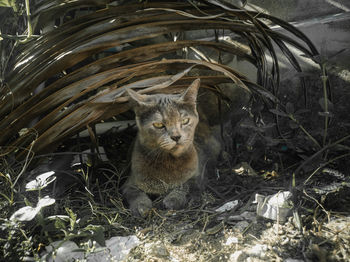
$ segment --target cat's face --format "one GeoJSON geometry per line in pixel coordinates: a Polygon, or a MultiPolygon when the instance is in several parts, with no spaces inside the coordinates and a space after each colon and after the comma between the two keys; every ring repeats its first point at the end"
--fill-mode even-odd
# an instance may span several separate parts
{"type": "Polygon", "coordinates": [[[193,141],[196,127],[198,123],[198,114],[196,108],[196,100],[199,84],[199,80],[195,80],[187,90],[183,94],[173,95],[158,94],[156,95],[140,95],[131,90],[127,90],[134,105],[134,109],[136,116],[136,122],[139,130],[138,136],[141,144],[151,150],[158,151],[167,152],[176,157],[187,151],[189,147],[193,145],[193,141]]]}

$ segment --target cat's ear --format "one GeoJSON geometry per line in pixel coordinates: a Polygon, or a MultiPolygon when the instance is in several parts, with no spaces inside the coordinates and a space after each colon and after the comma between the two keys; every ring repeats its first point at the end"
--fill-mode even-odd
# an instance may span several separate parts
{"type": "Polygon", "coordinates": [[[199,78],[193,81],[193,82],[181,96],[181,100],[184,102],[189,103],[196,103],[198,91],[200,84],[200,80],[199,78]]]}
{"type": "Polygon", "coordinates": [[[145,106],[149,104],[148,99],[148,97],[149,96],[140,94],[129,88],[124,89],[129,96],[129,101],[133,106],[137,105],[138,106],[145,106]]]}

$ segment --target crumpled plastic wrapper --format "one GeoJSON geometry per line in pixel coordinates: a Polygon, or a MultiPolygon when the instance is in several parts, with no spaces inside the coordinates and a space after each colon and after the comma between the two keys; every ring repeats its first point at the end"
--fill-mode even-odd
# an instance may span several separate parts
{"type": "Polygon", "coordinates": [[[233,200],[235,201],[230,201],[225,203],[225,204],[220,207],[214,210],[217,211],[215,212],[221,213],[225,212],[230,211],[235,208],[239,205],[239,201],[237,200],[233,200]]]}
{"type": "MultiPolygon", "coordinates": [[[[82,260],[86,259],[86,261],[91,262],[100,262],[119,261],[123,261],[127,256],[132,248],[133,248],[140,244],[140,240],[134,235],[129,236],[119,236],[113,237],[106,241],[106,247],[98,247],[97,252],[86,255],[83,251],[75,242],[71,241],[57,241],[52,243],[48,246],[46,246],[46,252],[42,253],[42,258],[45,261],[54,262],[64,262],[69,261],[82,260]],[[55,249],[55,256],[54,259],[50,253],[55,249]]],[[[98,244],[95,245],[99,246],[98,244]]]]}
{"type": "Polygon", "coordinates": [[[246,162],[242,162],[238,164],[231,170],[234,172],[239,175],[243,176],[247,176],[256,177],[258,176],[254,169],[246,162]]]}
{"type": "Polygon", "coordinates": [[[277,221],[284,222],[286,221],[287,217],[291,215],[291,206],[289,203],[292,193],[288,191],[280,192],[275,194],[267,196],[259,195],[261,194],[256,194],[255,199],[255,203],[257,203],[257,215],[266,218],[277,221]]]}

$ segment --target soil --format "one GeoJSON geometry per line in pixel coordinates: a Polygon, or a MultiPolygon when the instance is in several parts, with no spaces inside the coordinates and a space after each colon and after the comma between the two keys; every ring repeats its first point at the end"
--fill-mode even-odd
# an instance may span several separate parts
{"type": "Polygon", "coordinates": [[[136,235],[142,240],[142,244],[132,250],[128,257],[127,261],[346,261],[350,256],[349,242],[350,238],[350,217],[336,212],[321,211],[321,203],[313,210],[299,212],[302,225],[300,229],[292,215],[286,222],[281,223],[256,216],[256,205],[251,203],[252,197],[257,191],[274,192],[281,190],[279,186],[266,184],[257,189],[254,193],[247,189],[233,193],[231,199],[241,199],[239,207],[234,210],[223,213],[214,212],[216,208],[228,200],[219,200],[214,193],[208,192],[203,194],[203,201],[201,206],[190,206],[186,209],[177,211],[168,211],[156,208],[145,218],[134,222],[136,235]]]}
{"type": "MultiPolygon", "coordinates": [[[[302,172],[293,180],[292,170],[295,170],[295,155],[290,151],[276,151],[276,148],[263,146],[263,152],[258,153],[260,144],[255,144],[253,148],[247,148],[247,141],[239,140],[239,131],[235,144],[243,143],[245,147],[237,147],[234,152],[227,152],[222,157],[217,169],[209,177],[201,203],[190,203],[186,209],[177,211],[167,211],[160,206],[161,199],[156,200],[155,207],[144,220],[130,217],[130,227],[134,227],[136,235],[142,240],[142,244],[132,250],[126,261],[286,261],[350,261],[350,189],[348,180],[341,182],[343,186],[331,186],[336,180],[336,169],[346,171],[347,162],[332,163],[334,168],[309,178],[310,170],[302,172]],[[293,191],[292,207],[290,215],[285,222],[277,221],[260,217],[256,213],[257,206],[254,202],[255,194],[271,195],[283,191],[293,191]],[[219,206],[234,200],[240,203],[232,210],[222,213],[215,212],[219,206]],[[246,166],[241,173],[233,164],[240,166],[246,166]],[[248,160],[250,164],[239,161],[248,160]],[[297,186],[292,188],[293,181],[297,186]],[[309,183],[303,183],[310,178],[309,183]]],[[[334,118],[329,132],[333,138],[341,136],[346,127],[341,127],[347,122],[342,120],[343,107],[350,107],[341,101],[347,96],[338,96],[334,99],[338,105],[335,110],[338,118],[334,118]]],[[[346,94],[348,91],[343,81],[334,76],[331,82],[336,84],[334,89],[337,94],[346,94]]],[[[312,105],[310,110],[317,111],[316,105],[312,105]]]]}

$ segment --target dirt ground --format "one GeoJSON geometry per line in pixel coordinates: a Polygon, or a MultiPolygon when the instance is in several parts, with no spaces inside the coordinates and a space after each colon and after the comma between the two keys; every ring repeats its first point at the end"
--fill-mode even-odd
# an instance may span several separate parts
{"type": "MultiPolygon", "coordinates": [[[[281,163],[288,163],[288,159],[293,158],[289,152],[278,152],[271,150],[260,154],[261,161],[252,161],[254,168],[247,164],[243,172],[239,172],[242,162],[235,163],[239,166],[232,167],[224,156],[218,168],[207,182],[207,186],[200,204],[190,202],[188,209],[177,211],[165,211],[158,203],[146,219],[134,220],[135,232],[143,242],[129,254],[127,261],[283,261],[350,261],[350,189],[348,180],[341,182],[342,186],[331,189],[334,176],[328,176],[323,172],[323,177],[319,174],[312,177],[313,183],[303,184],[308,179],[310,172],[302,172],[295,179],[296,187],[292,189],[293,179],[291,168],[281,167],[281,163]],[[285,222],[263,218],[257,215],[257,205],[254,201],[257,193],[264,195],[272,195],[282,191],[293,191],[292,203],[290,202],[290,213],[285,222]],[[231,210],[223,213],[214,210],[230,201],[237,201],[238,205],[231,210]]],[[[338,105],[336,113],[339,117],[330,132],[335,136],[347,128],[342,126],[348,122],[341,120],[346,106],[344,100],[348,91],[342,79],[332,79],[338,93],[336,100],[338,105]]],[[[244,154],[254,154],[254,149],[248,153],[244,148],[234,160],[245,158],[244,154]]],[[[343,169],[347,166],[346,162],[333,163],[333,167],[343,169]]],[[[161,199],[155,200],[160,203],[161,199]]]]}
{"type": "Polygon", "coordinates": [[[249,190],[241,188],[241,193],[234,192],[231,199],[240,199],[238,207],[233,210],[222,213],[216,212],[215,209],[228,200],[219,200],[210,193],[204,193],[202,206],[192,207],[178,211],[169,211],[154,209],[146,219],[135,223],[136,233],[143,243],[131,251],[126,261],[271,261],[347,261],[350,257],[350,217],[337,212],[326,211],[320,202],[314,210],[299,212],[302,225],[300,230],[292,215],[284,222],[279,224],[275,221],[256,216],[256,204],[252,203],[254,192],[261,190],[271,192],[281,190],[275,183],[262,182],[263,186],[249,190]]]}
{"type": "MultiPolygon", "coordinates": [[[[250,130],[233,128],[236,132],[227,136],[235,139],[227,141],[228,148],[221,156],[216,169],[208,175],[200,202],[190,200],[186,209],[174,211],[164,210],[161,197],[154,199],[154,207],[145,218],[136,218],[131,215],[120,194],[120,188],[126,176],[131,144],[136,132],[132,125],[122,132],[111,130],[99,138],[99,145],[103,146],[108,158],[104,163],[93,162],[79,169],[58,172],[53,196],[56,200],[55,208],[46,211],[49,216],[71,212],[71,218],[81,220],[71,232],[71,239],[84,240],[89,239],[83,233],[90,232],[90,224],[102,226],[104,237],[137,235],[141,243],[131,250],[124,261],[249,261],[350,261],[350,184],[347,172],[347,154],[342,155],[335,151],[329,151],[327,158],[335,160],[320,168],[321,161],[316,157],[295,176],[294,172],[303,161],[303,154],[310,156],[314,152],[307,152],[308,146],[304,137],[295,131],[291,140],[304,151],[300,153],[283,144],[272,144],[268,134],[258,133],[257,129],[250,130]],[[289,213],[285,221],[269,219],[257,215],[256,195],[269,196],[283,192],[291,192],[293,197],[286,202],[286,207],[289,213]],[[236,203],[232,208],[223,212],[217,210],[227,203],[236,203]],[[258,137],[253,144],[250,137],[258,137]]],[[[337,87],[335,100],[335,117],[329,129],[329,136],[334,141],[346,135],[349,129],[348,122],[344,120],[350,106],[346,101],[349,92],[345,83],[333,81],[337,87]]],[[[316,131],[324,123],[308,116],[305,122],[305,128],[310,129],[314,125],[316,131]]],[[[55,228],[52,232],[53,240],[65,238],[55,222],[55,228]]],[[[82,152],[92,144],[88,137],[85,142],[80,140],[81,149],[75,151],[82,152]]],[[[71,147],[72,141],[68,141],[61,149],[63,156],[67,155],[67,145],[71,147]]],[[[61,166],[58,155],[51,157],[56,166],[61,166]]],[[[349,149],[345,144],[338,148],[341,153],[349,149]]],[[[311,105],[311,111],[317,111],[318,104],[311,105]]],[[[27,194],[27,199],[36,201],[37,197],[31,199],[27,194]]],[[[288,100],[293,94],[286,94],[288,100]]],[[[265,121],[274,121],[265,117],[265,121]]],[[[27,178],[35,176],[35,172],[27,178]]],[[[240,123],[247,124],[243,119],[240,123]]],[[[280,121],[282,128],[285,123],[280,121]]],[[[67,223],[63,228],[68,228],[67,223]]],[[[68,162],[72,160],[70,155],[68,162]]]]}

